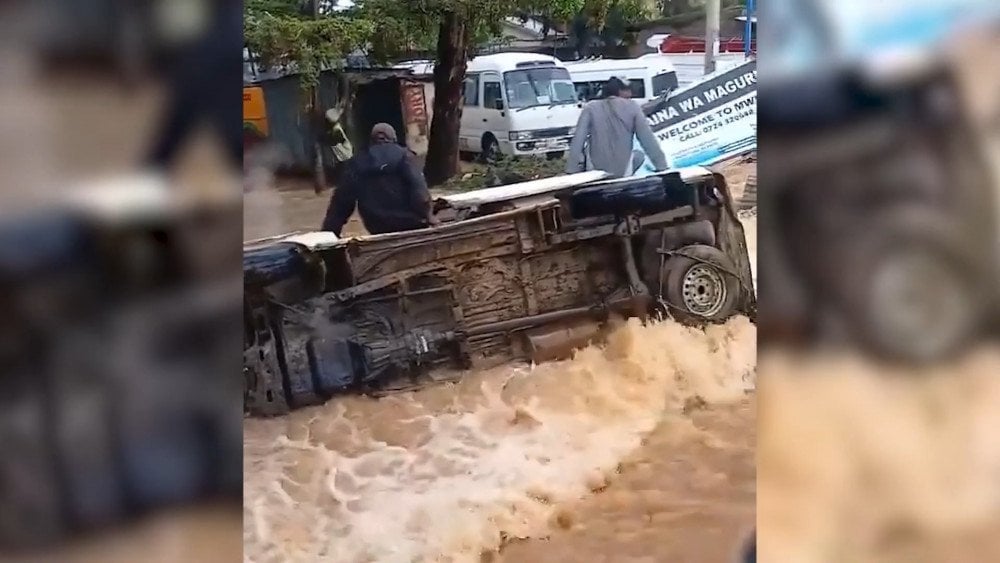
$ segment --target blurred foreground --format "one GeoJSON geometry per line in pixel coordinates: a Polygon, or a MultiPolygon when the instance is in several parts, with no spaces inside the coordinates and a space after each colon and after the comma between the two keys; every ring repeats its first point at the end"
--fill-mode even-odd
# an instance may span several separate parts
{"type": "MultiPolygon", "coordinates": [[[[177,99],[175,64],[208,28],[165,25],[167,21],[198,22],[148,10],[140,3],[42,2],[3,5],[0,25],[0,169],[0,281],[4,314],[0,324],[0,377],[5,391],[0,398],[0,439],[5,447],[0,464],[0,559],[64,561],[237,561],[240,557],[238,504],[241,492],[240,273],[240,184],[218,143],[208,136],[176,137],[185,143],[168,169],[151,169],[148,156],[165,131],[163,112],[177,99]],[[154,45],[149,58],[131,56],[143,52],[135,38],[154,45]],[[146,17],[133,18],[141,6],[146,17]]],[[[233,42],[232,124],[238,124],[239,40],[233,42]]],[[[176,2],[197,11],[210,3],[176,2]]]]}
{"type": "Polygon", "coordinates": [[[761,67],[759,134],[759,198],[760,346],[758,405],[758,540],[760,561],[831,562],[971,562],[1000,560],[1000,360],[995,343],[1000,321],[1000,223],[1000,21],[997,3],[972,0],[867,3],[775,0],[762,6],[761,67]]]}
{"type": "Polygon", "coordinates": [[[838,561],[881,562],[973,562],[1000,561],[1000,349],[982,349],[953,364],[918,371],[886,368],[860,358],[835,355],[809,356],[781,353],[761,354],[758,403],[758,542],[761,561],[831,562],[838,561]]]}

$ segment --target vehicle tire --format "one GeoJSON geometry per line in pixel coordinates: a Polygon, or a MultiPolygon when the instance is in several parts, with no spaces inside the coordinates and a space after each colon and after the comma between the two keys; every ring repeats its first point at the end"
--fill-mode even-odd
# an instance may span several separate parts
{"type": "Polygon", "coordinates": [[[489,164],[493,164],[502,158],[502,153],[499,142],[495,136],[491,133],[487,133],[483,138],[482,145],[482,152],[480,157],[483,162],[489,164]]]}
{"type": "Polygon", "coordinates": [[[859,346],[876,356],[906,363],[937,361],[954,355],[970,343],[981,326],[989,306],[988,288],[983,285],[988,276],[979,265],[987,261],[967,243],[948,219],[930,210],[899,209],[884,215],[874,222],[874,230],[857,243],[845,269],[845,278],[839,288],[841,302],[845,304],[843,315],[859,346]]]}
{"type": "Polygon", "coordinates": [[[678,250],[666,260],[661,274],[664,281],[664,298],[670,307],[670,315],[683,322],[721,322],[734,315],[737,311],[741,288],[738,278],[734,275],[737,270],[732,261],[719,249],[704,245],[689,245],[678,250]]]}

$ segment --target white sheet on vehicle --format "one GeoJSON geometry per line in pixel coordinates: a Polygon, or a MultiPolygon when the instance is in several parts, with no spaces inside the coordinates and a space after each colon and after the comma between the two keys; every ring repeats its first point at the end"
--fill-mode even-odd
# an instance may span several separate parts
{"type": "Polygon", "coordinates": [[[443,196],[438,198],[445,201],[455,207],[471,207],[493,202],[537,196],[607,178],[610,174],[600,171],[590,171],[574,174],[564,175],[502,186],[443,196]]]}
{"type": "MultiPolygon", "coordinates": [[[[615,181],[610,179],[610,175],[601,171],[591,171],[581,173],[565,175],[503,186],[438,197],[453,207],[471,207],[500,201],[521,199],[541,196],[564,189],[604,180],[615,181]]],[[[693,166],[670,170],[661,174],[673,172],[680,173],[682,179],[689,181],[711,175],[711,171],[705,167],[693,166]]]]}
{"type": "Polygon", "coordinates": [[[244,242],[244,249],[266,246],[277,243],[286,242],[299,244],[311,250],[317,250],[336,246],[342,239],[333,233],[328,231],[304,231],[300,232],[296,232],[244,242]]]}

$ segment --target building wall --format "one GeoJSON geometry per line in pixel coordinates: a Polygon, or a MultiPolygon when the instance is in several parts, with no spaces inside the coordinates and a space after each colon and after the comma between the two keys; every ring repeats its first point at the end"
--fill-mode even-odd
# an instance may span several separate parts
{"type": "MultiPolygon", "coordinates": [[[[306,99],[297,76],[286,76],[256,84],[263,89],[270,132],[269,139],[283,147],[291,159],[289,164],[293,169],[310,170],[313,165],[313,150],[312,141],[315,137],[314,125],[306,110],[306,99]]],[[[338,101],[337,77],[333,72],[321,75],[319,94],[322,107],[333,107],[338,101]]]]}
{"type": "MultiPolygon", "coordinates": [[[[305,172],[313,170],[313,141],[318,133],[314,129],[324,123],[315,123],[307,111],[306,99],[297,76],[286,76],[253,84],[262,88],[264,95],[268,124],[270,130],[269,139],[285,149],[290,159],[289,166],[294,170],[305,172]]],[[[412,80],[402,80],[402,86],[412,81],[416,83],[415,87],[423,89],[423,108],[417,107],[419,96],[406,98],[397,101],[401,106],[405,120],[405,129],[397,132],[403,136],[408,147],[419,155],[426,155],[433,101],[433,84],[428,77],[416,77],[412,80]],[[409,100],[410,106],[404,106],[404,100],[409,100]]],[[[342,121],[345,131],[357,147],[364,144],[368,132],[358,131],[353,114],[356,105],[353,100],[341,99],[343,93],[340,78],[336,72],[331,71],[321,74],[319,93],[321,108],[331,108],[343,103],[346,107],[347,113],[342,121]]],[[[332,152],[324,146],[324,161],[332,164],[332,152]]],[[[359,75],[349,80],[362,82],[373,78],[359,75]]],[[[398,78],[388,75],[374,78],[393,80],[398,78]]]]}

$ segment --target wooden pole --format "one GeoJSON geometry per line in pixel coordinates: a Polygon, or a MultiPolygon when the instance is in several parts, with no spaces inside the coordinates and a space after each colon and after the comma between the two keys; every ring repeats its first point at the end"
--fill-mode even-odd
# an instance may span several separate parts
{"type": "MultiPolygon", "coordinates": [[[[326,171],[324,166],[323,157],[323,148],[319,140],[319,129],[316,130],[317,138],[314,142],[314,191],[317,195],[322,193],[325,189],[327,185],[326,171]]],[[[311,104],[313,109],[310,113],[311,117],[315,120],[317,128],[326,126],[321,106],[320,93],[320,86],[318,82],[312,89],[311,104]]],[[[320,15],[320,0],[312,0],[312,14],[314,19],[319,19],[320,15]]],[[[323,78],[321,68],[319,79],[323,78]]]]}

